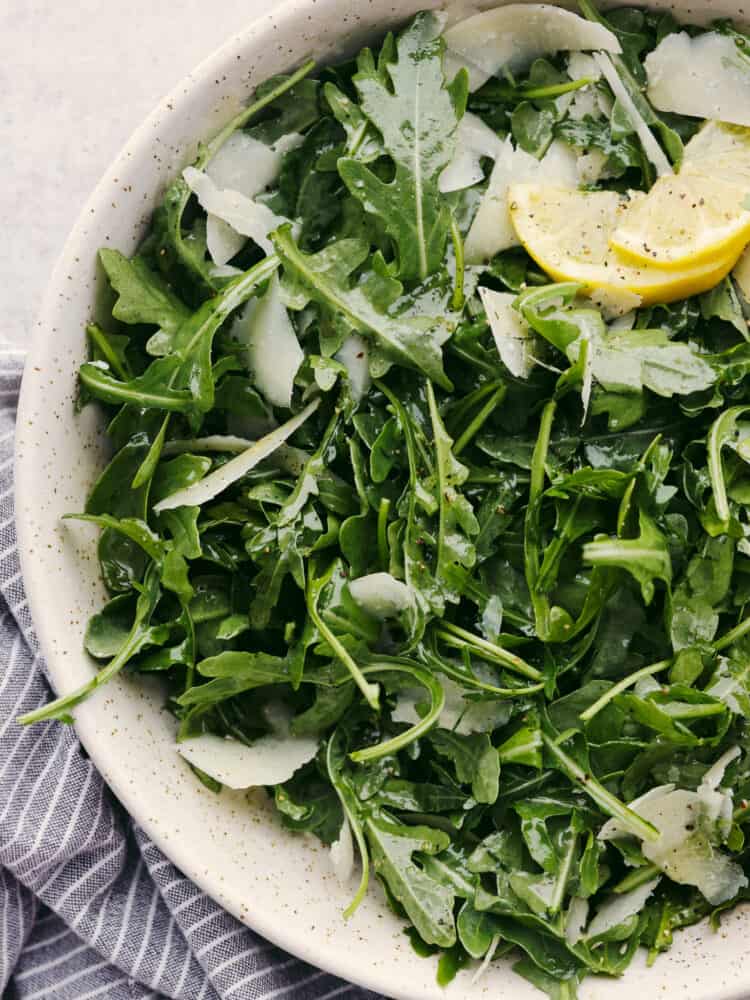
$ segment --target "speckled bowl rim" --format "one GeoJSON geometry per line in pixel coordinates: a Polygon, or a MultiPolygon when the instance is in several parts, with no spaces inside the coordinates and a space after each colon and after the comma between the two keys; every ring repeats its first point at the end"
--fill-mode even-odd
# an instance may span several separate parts
{"type": "MultiPolygon", "coordinates": [[[[54,576],[61,568],[46,551],[55,547],[39,538],[35,509],[70,461],[44,443],[63,406],[70,406],[70,388],[49,406],[44,399],[45,384],[37,374],[46,370],[54,343],[50,336],[64,323],[64,309],[76,277],[92,279],[83,260],[98,249],[87,231],[88,217],[109,211],[113,183],[124,164],[152,155],[155,137],[168,110],[186,108],[186,95],[194,88],[204,94],[210,80],[219,86],[226,67],[244,51],[298,32],[301,23],[327,17],[333,38],[348,34],[342,23],[368,5],[352,0],[287,0],[274,11],[255,20],[206,59],[168,95],[134,133],[93,192],[74,227],[51,278],[31,344],[19,404],[16,462],[17,531],[22,572],[38,639],[56,690],[67,691],[92,671],[80,648],[81,622],[66,621],[52,592],[54,576]]],[[[270,941],[329,972],[376,991],[406,1000],[469,999],[494,996],[508,988],[517,1000],[540,995],[500,964],[481,984],[471,985],[465,973],[445,991],[434,984],[434,968],[415,956],[391,968],[388,955],[364,961],[353,945],[352,933],[343,922],[333,942],[304,933],[303,925],[256,912],[249,914],[237,896],[242,891],[220,887],[209,870],[196,865],[190,834],[172,838],[143,808],[122,761],[115,759],[114,746],[103,734],[101,702],[88,703],[76,712],[76,728],[83,744],[113,790],[142,828],[180,869],[223,906],[270,941]]],[[[589,1000],[661,995],[669,990],[694,1000],[739,1000],[750,991],[750,965],[743,971],[747,911],[741,908],[726,918],[723,939],[730,942],[723,951],[710,947],[702,925],[681,934],[674,949],[649,971],[642,960],[637,960],[623,981],[587,980],[580,994],[589,1000]]],[[[378,24],[405,18],[418,8],[439,6],[434,0],[416,4],[377,4],[383,12],[378,24]]],[[[733,12],[730,4],[724,1],[724,11],[707,0],[690,8],[687,4],[670,5],[685,16],[709,17],[733,12]]],[[[391,921],[388,932],[394,942],[402,927],[380,901],[366,903],[377,920],[391,921]]],[[[175,164],[190,161],[190,142],[176,152],[175,164]]],[[[215,117],[216,128],[230,117],[226,105],[215,117]]],[[[64,357],[58,371],[69,382],[72,372],[64,357]]],[[[91,552],[91,535],[76,552],[91,552]]],[[[62,565],[63,576],[71,571],[69,562],[62,565]]],[[[83,339],[78,359],[83,361],[83,339]]]]}

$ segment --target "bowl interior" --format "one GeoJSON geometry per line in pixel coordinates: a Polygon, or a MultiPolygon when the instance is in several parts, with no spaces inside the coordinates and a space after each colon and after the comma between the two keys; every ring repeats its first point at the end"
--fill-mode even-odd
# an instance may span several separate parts
{"type": "MultiPolygon", "coordinates": [[[[100,415],[91,406],[79,415],[74,410],[77,368],[87,355],[83,325],[95,315],[102,285],[95,263],[97,249],[104,245],[132,253],[166,184],[195,153],[197,141],[221,128],[263,79],[293,67],[312,54],[321,64],[335,59],[435,1],[288,0],[273,14],[249,26],[185,79],[134,135],[100,183],[74,229],[53,275],[38,323],[24,378],[17,436],[17,521],[24,578],[35,624],[56,691],[66,693],[92,676],[93,667],[81,648],[86,621],[105,601],[95,556],[95,534],[87,526],[60,522],[61,514],[80,510],[107,454],[100,415]]],[[[174,723],[162,706],[158,687],[120,677],[75,711],[79,736],[112,789],[145,830],[182,871],[233,914],[276,943],[316,965],[389,996],[416,999],[497,997],[509,989],[516,999],[541,995],[499,963],[474,986],[464,971],[446,991],[435,985],[435,961],[418,958],[376,887],[352,920],[344,924],[341,914],[351,895],[333,878],[324,847],[281,830],[262,794],[209,793],[174,752],[174,723]]],[[[694,1000],[739,997],[750,990],[750,969],[744,971],[745,912],[734,911],[716,935],[702,925],[678,936],[676,946],[650,970],[640,956],[622,980],[585,981],[583,998],[654,997],[668,990],[694,1000]]],[[[702,20],[739,13],[729,0],[704,0],[696,5],[655,3],[685,19],[702,20]]]]}

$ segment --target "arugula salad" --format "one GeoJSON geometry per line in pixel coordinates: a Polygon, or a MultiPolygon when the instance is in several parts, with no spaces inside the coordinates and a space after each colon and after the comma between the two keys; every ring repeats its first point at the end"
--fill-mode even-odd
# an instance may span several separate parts
{"type": "Polygon", "coordinates": [[[135,256],[104,248],[99,257],[112,293],[107,317],[87,327],[91,354],[80,370],[80,405],[96,401],[106,414],[112,455],[78,517],[99,527],[98,555],[109,601],[89,622],[84,645],[101,668],[89,683],[21,720],[71,720],[72,709],[121,671],[161,676],[178,728],[176,750],[210,789],[266,787],[286,828],[319,837],[350,894],[349,918],[376,876],[420,954],[439,954],[438,981],[479,974],[508,954],[517,973],[557,1000],[572,998],[586,974],[620,976],[642,945],[653,963],[677,930],[749,898],[750,741],[750,256],[750,37],[726,20],[701,30],[633,7],[602,14],[583,0],[580,15],[547,5],[507,6],[463,18],[427,12],[341,66],[305,66],[260,85],[251,102],[170,185],[135,256]]]}

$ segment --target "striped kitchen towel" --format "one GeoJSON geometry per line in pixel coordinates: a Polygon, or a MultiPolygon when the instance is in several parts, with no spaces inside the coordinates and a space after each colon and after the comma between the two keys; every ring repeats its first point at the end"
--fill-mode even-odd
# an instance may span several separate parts
{"type": "Polygon", "coordinates": [[[186,1000],[334,1000],[378,1000],[373,993],[348,985],[283,953],[234,919],[180,873],[128,816],[114,798],[82,748],[72,727],[49,721],[26,729],[16,725],[16,717],[45,703],[51,697],[20,575],[13,512],[13,441],[16,404],[23,362],[20,353],[0,351],[0,995],[8,1000],[120,1000],[161,996],[186,1000]]]}

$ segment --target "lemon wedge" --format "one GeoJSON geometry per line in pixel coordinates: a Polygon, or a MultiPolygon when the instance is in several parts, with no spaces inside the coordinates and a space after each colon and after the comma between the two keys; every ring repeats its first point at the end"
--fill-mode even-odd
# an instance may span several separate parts
{"type": "Polygon", "coordinates": [[[654,264],[664,268],[681,269],[694,266],[713,258],[739,254],[750,239],[750,128],[710,121],[686,144],[680,174],[660,177],[644,199],[627,214],[612,233],[611,245],[631,262],[654,264]]]}
{"type": "Polygon", "coordinates": [[[611,191],[585,192],[547,185],[515,184],[508,189],[511,220],[520,241],[541,268],[555,280],[581,282],[589,293],[598,293],[615,300],[624,293],[636,294],[644,305],[669,302],[697,294],[716,285],[733,267],[740,252],[739,248],[687,267],[667,269],[650,263],[634,264],[624,260],[610,245],[612,233],[626,222],[631,212],[639,212],[650,196],[634,191],[627,197],[611,191]]]}

